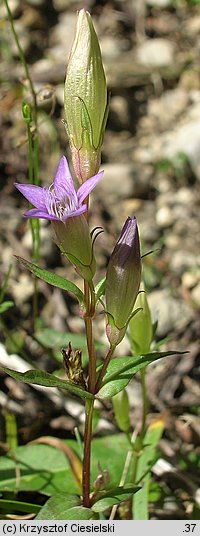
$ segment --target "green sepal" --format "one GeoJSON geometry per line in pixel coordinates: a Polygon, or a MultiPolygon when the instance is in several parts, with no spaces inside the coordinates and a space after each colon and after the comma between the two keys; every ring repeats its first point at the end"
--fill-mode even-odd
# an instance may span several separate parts
{"type": "Polygon", "coordinates": [[[88,281],[91,281],[94,275],[94,265],[96,268],[96,265],[94,257],[93,258],[90,265],[85,265],[78,260],[75,256],[66,252],[64,254],[71,263],[72,265],[76,267],[77,272],[81,275],[82,278],[88,281]]]}
{"type": "Polygon", "coordinates": [[[86,105],[84,101],[81,97],[77,96],[81,102],[81,124],[83,128],[82,135],[82,145],[85,145],[87,148],[87,143],[90,148],[91,144],[95,149],[93,142],[93,135],[92,126],[88,110],[86,105]]]}
{"type": "Polygon", "coordinates": [[[106,126],[109,112],[110,96],[110,94],[108,94],[107,100],[107,104],[106,106],[104,115],[101,128],[99,140],[99,144],[98,147],[101,147],[103,143],[103,139],[106,126]]]}
{"type": "Polygon", "coordinates": [[[99,281],[95,287],[95,289],[96,303],[97,303],[101,297],[101,296],[105,294],[105,287],[106,281],[106,277],[103,278],[99,281]]]}

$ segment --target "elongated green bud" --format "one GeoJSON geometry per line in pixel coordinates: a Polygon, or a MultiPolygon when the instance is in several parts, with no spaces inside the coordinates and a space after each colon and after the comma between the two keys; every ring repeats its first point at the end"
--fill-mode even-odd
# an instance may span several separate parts
{"type": "Polygon", "coordinates": [[[57,245],[62,252],[75,267],[77,271],[85,280],[90,281],[94,276],[96,268],[96,262],[93,253],[93,249],[91,237],[88,224],[84,215],[77,216],[68,218],[65,223],[57,221],[51,221],[55,232],[57,245]]]}
{"type": "Polygon", "coordinates": [[[127,327],[139,289],[141,276],[141,263],[139,238],[136,218],[129,218],[126,221],[111,256],[107,269],[105,290],[107,318],[108,320],[106,331],[110,344],[115,346],[121,341],[125,334],[127,327]]]}
{"type": "Polygon", "coordinates": [[[152,323],[151,314],[148,303],[147,298],[146,292],[144,290],[144,286],[145,285],[141,284],[140,290],[135,303],[134,309],[141,308],[136,315],[131,318],[129,325],[129,331],[131,343],[132,348],[135,354],[144,354],[150,352],[150,346],[152,341],[153,331],[152,323]]]}
{"type": "Polygon", "coordinates": [[[124,389],[112,398],[113,407],[116,421],[120,430],[124,432],[124,433],[128,432],[130,428],[129,407],[129,401],[127,391],[124,389]]]}
{"type": "Polygon", "coordinates": [[[78,15],[76,34],[68,64],[65,84],[64,97],[65,122],[72,153],[72,159],[75,172],[81,183],[98,172],[100,165],[101,153],[101,149],[107,117],[107,92],[105,76],[102,61],[100,48],[91,17],[89,13],[82,9],[78,15]]]}

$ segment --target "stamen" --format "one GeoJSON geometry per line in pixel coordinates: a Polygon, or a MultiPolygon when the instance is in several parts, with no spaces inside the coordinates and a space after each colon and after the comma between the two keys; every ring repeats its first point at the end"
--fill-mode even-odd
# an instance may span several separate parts
{"type": "Polygon", "coordinates": [[[67,194],[61,200],[57,198],[52,183],[48,189],[47,188],[45,202],[47,210],[49,214],[55,216],[64,222],[65,218],[72,212],[76,211],[79,207],[78,206],[78,199],[75,191],[73,197],[74,198],[69,198],[67,194]]]}

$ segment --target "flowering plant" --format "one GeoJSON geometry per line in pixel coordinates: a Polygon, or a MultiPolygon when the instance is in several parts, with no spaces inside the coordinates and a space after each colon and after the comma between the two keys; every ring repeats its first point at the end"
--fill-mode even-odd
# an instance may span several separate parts
{"type": "MultiPolygon", "coordinates": [[[[97,273],[94,245],[98,232],[90,230],[89,207],[89,195],[103,177],[103,171],[99,171],[101,148],[107,115],[107,90],[99,45],[90,14],[81,9],[78,16],[77,31],[68,66],[65,87],[65,120],[75,173],[80,185],[76,191],[65,155],[61,157],[53,182],[50,187],[42,187],[38,184],[14,184],[20,193],[34,206],[25,213],[25,218],[50,220],[58,247],[82,278],[82,289],[71,281],[24,259],[19,259],[34,275],[51,284],[74,295],[80,305],[80,316],[84,319],[88,358],[88,370],[83,369],[81,348],[73,349],[70,340],[67,349],[62,349],[65,371],[65,378],[39,370],[30,370],[24,373],[17,372],[6,367],[1,367],[10,376],[26,383],[58,388],[80,398],[85,403],[85,422],[83,442],[83,456],[78,457],[76,450],[62,445],[62,450],[67,453],[78,489],[70,478],[66,489],[60,488],[37,513],[37,519],[99,519],[109,511],[110,519],[114,518],[115,512],[111,507],[128,501],[129,508],[137,520],[143,503],[143,514],[147,518],[146,484],[149,477],[148,463],[152,462],[156,446],[163,429],[163,420],[148,427],[146,422],[147,410],[147,399],[145,385],[145,371],[148,364],[174,352],[159,352],[151,350],[153,335],[152,321],[144,288],[140,289],[142,269],[138,225],[135,217],[127,217],[110,258],[105,277],[95,285],[93,280],[97,273]],[[91,449],[93,429],[94,405],[96,401],[101,403],[113,397],[113,409],[118,427],[126,436],[122,441],[123,449],[131,450],[132,459],[126,481],[113,482],[108,465],[103,469],[101,457],[96,463],[99,472],[93,476],[91,449]],[[125,389],[132,377],[140,371],[143,388],[144,402],[142,426],[137,438],[133,439],[130,433],[129,400],[125,389]],[[105,317],[105,331],[108,343],[108,350],[100,365],[97,361],[97,353],[93,333],[93,325],[99,304],[105,317]],[[114,357],[115,349],[125,336],[128,329],[133,355],[114,357]],[[146,458],[146,447],[150,444],[150,455],[146,458]]],[[[23,109],[28,127],[32,119],[32,115],[26,105],[23,109]]],[[[55,442],[52,437],[49,444],[55,447],[55,442]]],[[[106,464],[106,449],[103,463],[106,464]]],[[[112,443],[113,455],[116,447],[112,443]]]]}

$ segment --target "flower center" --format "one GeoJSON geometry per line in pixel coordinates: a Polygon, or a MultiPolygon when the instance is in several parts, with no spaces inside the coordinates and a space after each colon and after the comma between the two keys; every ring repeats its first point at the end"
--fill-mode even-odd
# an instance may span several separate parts
{"type": "Polygon", "coordinates": [[[78,205],[78,201],[75,191],[74,193],[71,197],[71,198],[65,193],[63,197],[60,199],[57,197],[52,185],[47,189],[46,194],[46,198],[45,202],[48,213],[63,221],[68,217],[70,213],[74,212],[79,208],[78,205]]]}

